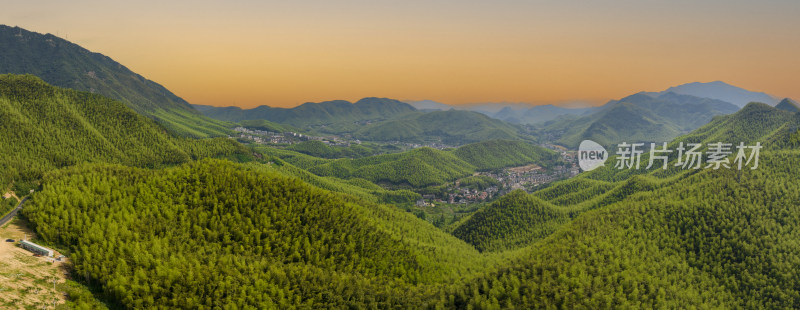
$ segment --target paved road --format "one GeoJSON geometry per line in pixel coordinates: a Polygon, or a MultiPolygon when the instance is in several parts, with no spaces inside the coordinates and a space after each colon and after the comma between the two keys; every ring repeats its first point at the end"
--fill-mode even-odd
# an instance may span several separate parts
{"type": "Polygon", "coordinates": [[[0,220],[0,226],[4,225],[13,218],[22,207],[24,203],[28,198],[29,197],[24,197],[20,202],[17,207],[1,219],[0,220]]]}

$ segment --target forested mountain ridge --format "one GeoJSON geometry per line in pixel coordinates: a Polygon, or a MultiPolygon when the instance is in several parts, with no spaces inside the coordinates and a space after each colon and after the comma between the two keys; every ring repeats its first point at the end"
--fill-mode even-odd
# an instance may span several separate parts
{"type": "Polygon", "coordinates": [[[555,124],[551,130],[558,130],[566,133],[557,140],[557,143],[576,149],[578,145],[582,140],[591,140],[604,145],[609,145],[624,142],[665,141],[678,136],[681,132],[680,128],[648,110],[629,103],[619,103],[593,115],[580,118],[561,124],[555,124]]]}
{"type": "MultiPolygon", "coordinates": [[[[551,185],[532,194],[541,200],[530,201],[524,198],[502,199],[475,213],[454,229],[457,236],[483,250],[492,250],[523,247],[541,238],[524,234],[533,228],[537,229],[550,228],[545,232],[554,232],[552,225],[564,224],[563,216],[573,217],[583,212],[612,204],[625,199],[630,195],[645,191],[649,191],[674,185],[696,172],[692,169],[686,170],[676,165],[677,155],[673,154],[666,170],[658,169],[621,169],[614,168],[615,157],[611,157],[604,168],[584,173],[574,178],[551,185]],[[538,209],[550,210],[551,207],[563,213],[544,224],[538,225],[538,221],[529,219],[521,222],[515,219],[523,218],[538,209]],[[505,234],[512,231],[517,238],[526,237],[528,242],[516,243],[505,234]],[[496,235],[484,231],[488,226],[499,230],[496,235]]],[[[689,134],[681,136],[669,144],[669,149],[674,150],[681,143],[701,143],[705,145],[720,142],[736,145],[740,142],[750,145],[761,143],[764,149],[771,150],[795,149],[800,147],[800,114],[788,112],[759,103],[751,103],[736,113],[717,117],[710,123],[689,134]]],[[[642,154],[641,162],[648,163],[649,154],[642,154]]],[[[708,147],[701,147],[702,152],[708,147]]]]}
{"type": "Polygon", "coordinates": [[[547,104],[549,105],[543,105],[533,106],[528,108],[518,109],[507,107],[491,115],[492,117],[512,123],[521,124],[541,124],[558,118],[562,116],[586,116],[598,112],[601,107],[579,108],[566,108],[547,104]]]}
{"type": "Polygon", "coordinates": [[[741,108],[751,102],[761,102],[772,106],[778,101],[771,95],[761,92],[755,92],[731,85],[721,81],[715,81],[706,83],[698,82],[688,83],[672,87],[660,93],[666,93],[673,92],[673,93],[720,100],[731,103],[741,108]]]}
{"type": "Polygon", "coordinates": [[[645,109],[674,124],[683,131],[690,131],[700,127],[706,124],[711,120],[713,116],[736,113],[740,108],[730,103],[719,100],[679,94],[671,92],[661,94],[657,97],[653,97],[641,94],[635,94],[619,100],[618,102],[624,102],[631,103],[637,106],[645,109]]]}
{"type": "Polygon", "coordinates": [[[519,128],[513,125],[476,112],[455,110],[444,111],[422,112],[413,113],[398,119],[370,124],[356,130],[352,135],[362,140],[375,141],[399,141],[423,143],[428,142],[438,142],[453,145],[459,145],[490,140],[503,139],[509,140],[534,139],[521,134],[519,128]]]}
{"type": "MultiPolygon", "coordinates": [[[[794,180],[800,173],[800,134],[797,130],[800,120],[797,113],[788,113],[763,104],[751,103],[735,114],[717,117],[712,123],[673,142],[672,149],[680,142],[706,143],[742,141],[751,145],[759,141],[765,143],[758,168],[684,170],[674,167],[667,170],[619,170],[609,165],[533,193],[538,200],[521,196],[499,200],[491,206],[474,214],[453,231],[475,245],[515,246],[507,233],[524,232],[529,214],[537,214],[539,219],[549,219],[557,227],[541,241],[519,250],[524,254],[514,263],[470,281],[463,287],[453,286],[451,307],[493,308],[497,307],[544,308],[564,306],[594,308],[649,307],[792,308],[800,306],[799,280],[800,252],[795,234],[800,218],[800,190],[794,180]],[[560,221],[550,213],[540,213],[527,205],[536,202],[558,212],[570,214],[575,219],[560,221]],[[500,211],[510,216],[489,218],[500,211]]],[[[547,229],[548,225],[532,225],[539,229],[547,229]]],[[[528,236],[542,237],[539,230],[528,236]]]]}
{"type": "Polygon", "coordinates": [[[729,115],[718,116],[710,123],[687,135],[680,137],[677,141],[694,142],[703,142],[707,143],[722,142],[737,144],[741,142],[752,144],[759,142],[766,148],[773,149],[793,148],[797,146],[794,141],[798,135],[797,129],[800,128],[800,114],[778,109],[762,103],[750,103],[736,113],[729,115]]]}
{"type": "Polygon", "coordinates": [[[0,75],[0,145],[0,183],[4,187],[15,181],[19,185],[28,184],[40,178],[46,171],[83,162],[106,162],[145,167],[153,167],[181,163],[197,158],[213,156],[252,156],[243,146],[229,139],[223,138],[192,140],[172,136],[161,126],[150,119],[138,114],[119,101],[109,99],[97,94],[54,87],[31,75],[0,75]]]}
{"type": "Polygon", "coordinates": [[[184,100],[162,86],[139,75],[108,57],[98,53],[91,52],[75,44],[50,34],[41,34],[14,27],[0,25],[0,45],[4,49],[0,56],[0,73],[25,74],[33,74],[52,85],[100,94],[122,102],[135,111],[154,119],[172,132],[185,136],[198,137],[224,136],[230,132],[228,124],[204,117],[184,100]]]}
{"type": "Polygon", "coordinates": [[[648,307],[796,308],[800,303],[797,268],[800,261],[800,251],[794,234],[800,217],[796,184],[790,181],[800,174],[797,150],[781,150],[762,153],[762,166],[757,170],[744,170],[740,176],[733,170],[703,170],[685,175],[678,181],[641,191],[634,191],[616,202],[582,214],[539,243],[533,245],[524,257],[498,272],[490,272],[461,287],[455,287],[457,297],[451,306],[462,308],[470,304],[475,307],[508,306],[527,308],[544,308],[565,305],[591,308],[648,307]]]}
{"type": "Polygon", "coordinates": [[[154,171],[105,164],[84,165],[54,172],[45,177],[44,186],[24,213],[34,223],[43,240],[64,247],[74,262],[77,276],[102,287],[105,299],[124,308],[168,307],[188,309],[238,306],[259,308],[422,307],[444,302],[431,299],[442,285],[479,270],[487,260],[469,246],[407,213],[318,189],[297,180],[266,171],[252,170],[225,161],[205,160],[177,167],[154,171]]]}
{"type": "Polygon", "coordinates": [[[740,109],[736,106],[720,100],[677,94],[670,91],[656,95],[641,93],[636,94],[605,104],[598,113],[574,119],[551,123],[545,126],[545,131],[561,133],[557,143],[574,148],[583,140],[592,140],[604,145],[609,145],[624,142],[632,143],[637,142],[659,142],[668,141],[681,134],[689,132],[702,126],[709,122],[714,116],[734,113],[740,109]]]}
{"type": "Polygon", "coordinates": [[[567,211],[560,210],[546,202],[521,190],[517,190],[503,196],[458,225],[453,231],[453,235],[476,247],[479,251],[497,251],[517,248],[526,246],[546,237],[556,231],[560,225],[569,221],[570,215],[567,211]]]}
{"type": "Polygon", "coordinates": [[[553,151],[521,141],[507,140],[490,140],[466,145],[449,151],[443,151],[430,148],[420,148],[402,153],[386,154],[353,159],[345,158],[332,160],[318,158],[290,151],[271,148],[259,148],[264,154],[279,158],[317,175],[335,177],[344,179],[360,178],[379,183],[405,184],[415,187],[438,185],[471,175],[475,172],[535,163],[548,168],[560,160],[558,154],[553,151]]]}
{"type": "Polygon", "coordinates": [[[343,122],[353,122],[369,120],[394,118],[401,115],[415,111],[416,109],[404,102],[386,98],[367,97],[353,103],[343,100],[338,100],[315,103],[309,102],[293,108],[283,108],[264,106],[248,109],[244,109],[237,107],[216,107],[206,106],[200,107],[201,112],[207,116],[221,120],[237,122],[248,120],[263,120],[300,127],[305,126],[320,125],[343,122]]]}
{"type": "MultiPolygon", "coordinates": [[[[764,144],[759,169],[641,170],[617,170],[611,164],[529,194],[513,192],[467,218],[452,230],[459,239],[391,205],[382,205],[377,186],[356,177],[348,180],[315,176],[282,161],[309,169],[338,162],[342,168],[408,164],[402,160],[440,159],[460,166],[432,162],[434,166],[459,173],[456,167],[479,169],[468,162],[485,163],[485,170],[513,163],[514,155],[491,161],[493,152],[531,151],[519,141],[489,141],[444,152],[424,147],[412,152],[343,160],[322,159],[290,151],[258,147],[272,163],[235,164],[224,160],[206,160],[154,170],[102,163],[82,164],[46,173],[23,214],[34,224],[44,243],[67,251],[75,264],[77,278],[100,289],[110,305],[132,308],[211,308],[215,307],[294,308],[414,308],[419,309],[590,308],[800,308],[800,250],[796,234],[800,224],[800,189],[795,181],[800,172],[800,115],[753,102],[734,114],[715,117],[711,123],[672,142],[743,142],[764,144]]],[[[25,101],[53,97],[45,89],[25,101]]],[[[54,88],[54,95],[62,91],[102,99],[95,95],[54,88]]],[[[125,106],[106,98],[109,106],[125,106]]],[[[546,159],[552,151],[539,154],[546,159]]]]}
{"type": "Polygon", "coordinates": [[[490,140],[468,144],[450,151],[458,158],[476,167],[476,169],[482,171],[523,165],[535,163],[545,167],[550,167],[560,160],[559,154],[554,151],[522,141],[512,140],[490,140]]]}
{"type": "Polygon", "coordinates": [[[309,168],[308,171],[318,175],[345,178],[357,177],[380,183],[408,184],[414,187],[420,187],[432,185],[438,185],[473,174],[475,167],[461,160],[450,153],[430,148],[419,148],[405,153],[380,155],[351,160],[347,159],[340,159],[318,166],[309,168]]]}
{"type": "Polygon", "coordinates": [[[800,112],[800,104],[799,104],[792,100],[788,98],[784,98],[783,100],[776,105],[776,108],[792,112],[800,112]]]}
{"type": "MultiPolygon", "coordinates": [[[[495,139],[522,139],[533,140],[533,137],[522,134],[519,127],[487,116],[477,112],[456,110],[426,112],[417,110],[407,103],[387,98],[365,98],[353,103],[341,100],[305,104],[292,108],[279,108],[264,106],[251,109],[242,109],[238,107],[220,107],[198,106],[202,113],[215,119],[238,122],[248,128],[255,128],[264,121],[295,128],[308,132],[322,134],[349,135],[360,140],[381,142],[440,143],[458,145],[495,139]]],[[[271,128],[280,128],[272,124],[271,128]]]]}

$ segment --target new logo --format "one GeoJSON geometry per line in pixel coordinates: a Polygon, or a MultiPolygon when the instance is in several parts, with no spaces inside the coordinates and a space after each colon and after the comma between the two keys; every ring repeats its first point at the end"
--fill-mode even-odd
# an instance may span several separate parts
{"type": "Polygon", "coordinates": [[[589,140],[583,140],[579,146],[578,159],[580,168],[584,171],[590,171],[604,165],[609,156],[605,148],[596,142],[589,140]]]}

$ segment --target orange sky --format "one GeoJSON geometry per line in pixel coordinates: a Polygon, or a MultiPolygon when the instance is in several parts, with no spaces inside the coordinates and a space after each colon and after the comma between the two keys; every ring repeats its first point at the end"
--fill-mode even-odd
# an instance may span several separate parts
{"type": "Polygon", "coordinates": [[[671,1],[637,0],[593,1],[538,1],[534,0],[458,1],[272,1],[134,1],[28,1],[2,5],[0,23],[43,33],[54,33],[93,51],[103,53],[144,76],[159,83],[191,103],[224,106],[294,106],[304,102],[343,99],[353,101],[363,97],[374,96],[410,100],[428,99],[450,104],[489,102],[557,103],[563,101],[588,101],[596,104],[643,90],[656,91],[687,82],[720,80],[755,91],[800,99],[798,80],[800,73],[800,4],[796,1],[671,1]]]}

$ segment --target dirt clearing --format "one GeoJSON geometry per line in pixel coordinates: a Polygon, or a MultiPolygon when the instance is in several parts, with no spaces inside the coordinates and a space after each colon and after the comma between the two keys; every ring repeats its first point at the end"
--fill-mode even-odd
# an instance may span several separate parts
{"type": "MultiPolygon", "coordinates": [[[[66,277],[66,257],[57,262],[54,258],[44,257],[36,257],[30,252],[18,246],[18,242],[27,235],[29,240],[35,240],[33,232],[25,226],[24,221],[16,217],[0,229],[0,309],[40,309],[44,308],[53,309],[54,301],[56,305],[65,303],[65,296],[58,288],[54,289],[54,279],[57,284],[64,284],[66,277]],[[15,242],[8,242],[7,239],[13,239],[15,242]]],[[[55,257],[59,257],[60,253],[55,252],[55,257]]]]}

